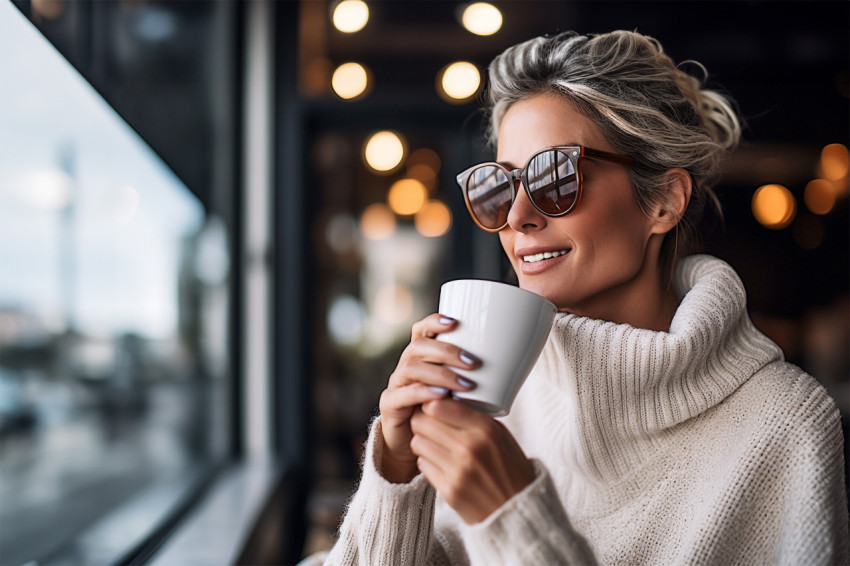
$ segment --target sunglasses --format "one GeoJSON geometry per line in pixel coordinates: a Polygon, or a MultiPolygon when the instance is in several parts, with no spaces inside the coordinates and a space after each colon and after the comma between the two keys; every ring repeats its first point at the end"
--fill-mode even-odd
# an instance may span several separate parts
{"type": "Polygon", "coordinates": [[[463,193],[468,210],[478,226],[489,232],[498,232],[506,226],[509,212],[517,194],[515,181],[520,180],[530,201],[539,212],[549,217],[564,216],[573,210],[581,197],[582,187],[581,163],[583,158],[598,159],[632,167],[637,162],[632,158],[624,155],[578,146],[556,146],[544,149],[532,156],[523,168],[512,170],[499,163],[488,162],[475,165],[456,176],[463,193]]]}

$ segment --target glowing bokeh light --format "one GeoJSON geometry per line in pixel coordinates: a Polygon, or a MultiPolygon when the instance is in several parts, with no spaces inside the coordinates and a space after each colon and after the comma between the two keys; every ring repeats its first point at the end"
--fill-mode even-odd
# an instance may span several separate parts
{"type": "Polygon", "coordinates": [[[357,344],[362,337],[365,317],[365,310],[357,298],[346,295],[335,297],[328,310],[327,319],[327,326],[330,334],[335,343],[342,346],[352,346],[357,344]]]}
{"type": "Polygon", "coordinates": [[[360,64],[354,62],[351,62],[340,65],[333,73],[331,83],[333,91],[341,98],[347,100],[352,100],[362,95],[367,89],[369,85],[369,75],[366,69],[360,64]]]}
{"type": "Polygon", "coordinates": [[[450,210],[444,203],[434,200],[426,203],[414,217],[414,225],[418,232],[424,236],[429,237],[438,237],[443,235],[450,229],[452,222],[452,218],[450,210]]]}
{"type": "Polygon", "coordinates": [[[367,165],[375,171],[381,173],[387,173],[392,171],[399,166],[404,157],[405,151],[405,146],[404,142],[398,134],[390,131],[381,131],[372,135],[367,141],[364,146],[364,158],[367,165]]]}
{"type": "Polygon", "coordinates": [[[796,212],[796,202],[793,196],[786,187],[776,184],[767,184],[756,190],[752,198],[752,211],[757,221],[764,226],[773,229],[781,229],[787,227],[793,219],[796,212]]]}
{"type": "Polygon", "coordinates": [[[32,10],[39,16],[49,19],[56,19],[62,15],[65,9],[65,0],[32,0],[31,3],[32,10]]]}
{"type": "Polygon", "coordinates": [[[483,36],[491,35],[497,32],[501,27],[503,19],[500,11],[494,5],[484,2],[476,2],[466,7],[463,11],[461,19],[463,26],[472,33],[483,36]]]}
{"type": "Polygon", "coordinates": [[[394,183],[390,188],[387,197],[387,201],[392,211],[401,216],[410,216],[415,214],[423,207],[427,200],[428,196],[428,191],[423,183],[415,179],[409,178],[405,178],[394,183]]]}
{"type": "Polygon", "coordinates": [[[804,201],[809,210],[816,214],[822,215],[830,213],[836,204],[836,196],[833,184],[829,181],[822,179],[814,179],[807,184],[804,191],[804,201]]]}
{"type": "Polygon", "coordinates": [[[429,192],[433,192],[437,184],[437,175],[441,166],[441,161],[436,152],[428,148],[420,148],[410,153],[406,161],[407,170],[407,176],[419,180],[425,185],[429,192]]]}
{"type": "Polygon", "coordinates": [[[476,95],[481,85],[481,78],[480,73],[474,64],[464,61],[459,61],[451,64],[444,68],[439,76],[439,86],[438,90],[445,99],[451,102],[466,102],[476,95]]]}
{"type": "Polygon", "coordinates": [[[361,0],[343,0],[334,9],[332,18],[334,26],[340,31],[346,33],[353,33],[362,29],[368,21],[369,15],[369,10],[367,4],[361,0]]]}
{"type": "Polygon", "coordinates": [[[360,230],[362,235],[369,240],[380,240],[385,239],[392,235],[396,226],[396,220],[392,211],[384,203],[374,203],[366,208],[361,216],[360,223],[360,230]]]}
{"type": "Polygon", "coordinates": [[[850,169],[850,154],[847,147],[838,143],[825,146],[821,152],[820,165],[825,177],[830,180],[839,180],[847,176],[850,169]]]}
{"type": "Polygon", "coordinates": [[[407,168],[407,176],[421,182],[429,192],[433,190],[436,185],[436,174],[429,166],[419,163],[421,164],[416,164],[407,168]]]}
{"type": "Polygon", "coordinates": [[[420,148],[412,151],[407,160],[407,165],[410,167],[417,165],[424,165],[428,167],[436,173],[438,173],[441,167],[441,161],[439,156],[435,151],[428,148],[420,148]]]}
{"type": "Polygon", "coordinates": [[[20,180],[18,196],[27,204],[33,207],[43,209],[61,209],[69,205],[73,196],[73,180],[65,171],[48,169],[30,172],[22,176],[20,180]]]}
{"type": "Polygon", "coordinates": [[[383,323],[396,325],[407,322],[413,311],[413,297],[411,291],[402,286],[394,284],[389,284],[379,289],[375,296],[374,309],[375,316],[383,323]]]}
{"type": "Polygon", "coordinates": [[[358,228],[356,220],[350,215],[346,213],[340,213],[331,218],[328,223],[325,230],[325,239],[328,246],[335,252],[339,254],[344,254],[349,252],[353,248],[356,243],[356,236],[358,228]]]}

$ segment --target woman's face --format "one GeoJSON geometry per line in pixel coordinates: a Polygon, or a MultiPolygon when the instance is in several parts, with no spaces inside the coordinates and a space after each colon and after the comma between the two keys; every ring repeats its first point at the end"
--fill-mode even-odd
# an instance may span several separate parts
{"type": "MultiPolygon", "coordinates": [[[[581,199],[572,212],[560,218],[547,217],[536,210],[529,201],[524,188],[519,190],[508,217],[508,225],[499,234],[502,245],[518,277],[520,287],[542,295],[557,305],[559,309],[581,315],[619,322],[630,318],[627,313],[653,294],[658,297],[660,286],[656,264],[661,235],[653,237],[655,222],[640,210],[635,202],[626,167],[610,162],[586,158],[582,160],[583,188],[581,199]],[[532,256],[545,252],[568,252],[562,255],[537,261],[532,256]]],[[[567,100],[555,94],[542,94],[513,103],[503,118],[498,133],[497,160],[511,168],[523,167],[530,157],[545,147],[560,145],[578,145],[613,152],[613,148],[590,119],[575,110],[567,100]]]]}

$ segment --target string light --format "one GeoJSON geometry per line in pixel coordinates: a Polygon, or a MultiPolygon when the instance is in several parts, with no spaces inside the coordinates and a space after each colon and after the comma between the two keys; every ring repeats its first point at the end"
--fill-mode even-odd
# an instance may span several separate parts
{"type": "Polygon", "coordinates": [[[361,0],[342,0],[334,9],[332,19],[334,26],[340,31],[346,33],[353,33],[362,29],[368,21],[369,15],[369,10],[367,4],[361,0]]]}
{"type": "Polygon", "coordinates": [[[444,203],[434,200],[426,203],[415,216],[414,221],[415,227],[420,234],[426,237],[438,237],[443,235],[450,229],[452,222],[452,217],[449,209],[444,203]]]}
{"type": "Polygon", "coordinates": [[[841,144],[830,144],[824,147],[821,153],[820,164],[825,177],[830,180],[839,180],[847,176],[850,168],[850,152],[848,152],[848,148],[841,144]]]}
{"type": "Polygon", "coordinates": [[[438,76],[438,91],[443,98],[448,101],[454,103],[463,103],[472,99],[478,92],[481,85],[481,76],[476,66],[469,62],[463,61],[458,61],[447,66],[442,70],[438,76]]]}
{"type": "Polygon", "coordinates": [[[804,191],[804,201],[809,210],[816,214],[822,215],[827,214],[834,208],[836,201],[836,194],[832,183],[823,179],[814,179],[807,184],[804,191]]]}
{"type": "Polygon", "coordinates": [[[369,85],[369,74],[366,68],[358,63],[350,62],[341,65],[334,71],[331,82],[334,92],[341,98],[347,100],[352,100],[357,98],[364,94],[369,85]]]}
{"type": "Polygon", "coordinates": [[[796,202],[793,196],[787,188],[777,184],[769,184],[756,189],[752,199],[752,211],[757,221],[766,227],[773,229],[781,229],[787,227],[793,219],[796,213],[796,202]]]}
{"type": "Polygon", "coordinates": [[[501,27],[503,19],[500,11],[494,5],[484,2],[477,2],[466,7],[463,11],[461,19],[463,26],[472,33],[483,36],[491,35],[497,32],[501,27]]]}
{"type": "Polygon", "coordinates": [[[389,173],[396,169],[401,163],[405,154],[405,144],[403,140],[397,133],[389,131],[379,131],[374,134],[368,139],[364,145],[364,159],[367,165],[375,171],[381,173],[389,173]]]}
{"type": "Polygon", "coordinates": [[[401,216],[410,216],[416,214],[423,206],[426,203],[428,194],[427,190],[423,183],[415,179],[409,178],[405,178],[394,183],[390,188],[387,199],[390,208],[397,214],[401,216]]]}
{"type": "Polygon", "coordinates": [[[385,239],[392,235],[396,227],[396,220],[392,211],[383,203],[374,203],[366,208],[361,216],[360,223],[360,231],[366,239],[373,240],[380,240],[385,239]]]}

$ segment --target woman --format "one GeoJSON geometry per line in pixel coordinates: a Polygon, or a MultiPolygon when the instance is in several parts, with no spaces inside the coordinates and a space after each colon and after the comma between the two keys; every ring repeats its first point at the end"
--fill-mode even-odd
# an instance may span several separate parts
{"type": "Polygon", "coordinates": [[[847,514],[839,414],[835,404],[813,378],[783,360],[781,349],[754,328],[746,314],[744,287],[729,265],[708,256],[679,257],[691,244],[704,206],[716,200],[711,188],[723,158],[738,142],[741,131],[730,102],[675,66],[655,40],[636,33],[618,32],[596,36],[568,34],[538,38],[513,47],[496,58],[489,69],[490,130],[499,163],[476,166],[458,176],[474,221],[497,234],[522,287],[542,295],[560,307],[548,344],[506,418],[495,420],[451,399],[451,393],[476,387],[452,371],[477,367],[475,355],[433,338],[453,329],[457,322],[436,313],[418,322],[380,401],[380,417],[372,424],[361,484],[352,500],[328,564],[721,564],[744,563],[833,564],[847,561],[847,514]]]}

